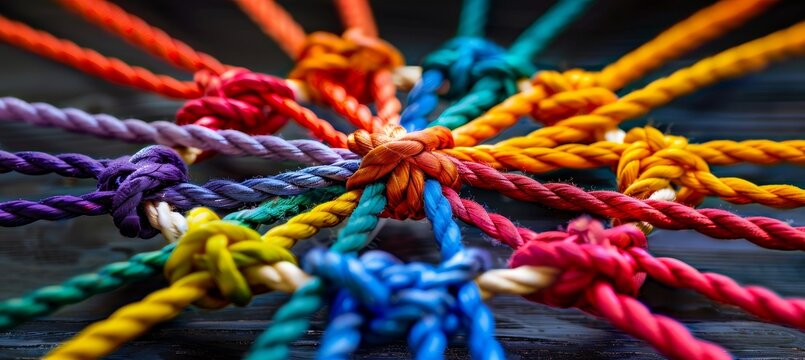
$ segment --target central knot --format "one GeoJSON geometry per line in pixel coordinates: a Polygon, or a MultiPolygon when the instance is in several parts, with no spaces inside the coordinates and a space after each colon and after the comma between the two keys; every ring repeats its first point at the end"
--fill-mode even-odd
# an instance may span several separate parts
{"type": "Polygon", "coordinates": [[[222,220],[213,212],[204,208],[195,208],[188,213],[188,230],[180,239],[165,265],[164,274],[172,284],[194,273],[207,272],[214,286],[196,305],[206,308],[219,308],[231,303],[240,306],[248,304],[253,294],[270,290],[252,278],[253,271],[265,266],[272,266],[282,261],[295,263],[294,256],[286,248],[264,241],[256,231],[238,224],[222,220]]]}
{"type": "Polygon", "coordinates": [[[241,68],[237,68],[226,71],[220,76],[204,69],[196,73],[195,80],[199,87],[203,90],[205,95],[200,98],[187,101],[177,113],[177,123],[181,125],[194,124],[215,130],[224,129],[232,129],[255,135],[271,134],[278,130],[287,123],[288,117],[273,111],[269,104],[278,102],[275,98],[284,99],[295,99],[294,92],[283,79],[264,74],[256,73],[241,68]]]}
{"type": "Polygon", "coordinates": [[[160,233],[150,225],[142,207],[143,201],[169,187],[178,184],[187,182],[187,167],[175,151],[162,146],[150,146],[141,150],[128,159],[123,158],[109,162],[108,167],[98,176],[98,191],[114,191],[111,207],[111,213],[116,224],[124,236],[148,238],[160,233]]]}
{"type": "Polygon", "coordinates": [[[569,223],[566,239],[550,242],[532,241],[517,249],[510,259],[510,267],[531,266],[552,267],[558,269],[558,274],[551,286],[525,296],[529,300],[559,307],[575,307],[594,312],[587,300],[587,291],[600,281],[611,284],[616,291],[623,294],[635,295],[645,279],[645,273],[640,272],[632,258],[626,251],[630,247],[646,247],[645,235],[634,226],[624,225],[606,230],[601,222],[587,218],[582,218],[569,223]]]}
{"type": "Polygon", "coordinates": [[[388,202],[387,209],[388,215],[397,219],[415,218],[419,219],[424,217],[423,204],[423,192],[426,175],[451,188],[458,189],[461,185],[457,168],[449,156],[436,150],[453,148],[453,138],[449,129],[437,126],[408,134],[401,126],[391,125],[384,128],[382,133],[370,133],[364,130],[359,130],[349,136],[348,143],[349,149],[363,156],[359,169],[347,180],[347,187],[351,189],[363,187],[388,177],[386,190],[388,202]]]}
{"type": "MultiPolygon", "coordinates": [[[[653,127],[633,128],[625,135],[624,142],[631,145],[622,152],[617,168],[617,174],[619,190],[627,195],[643,199],[647,198],[655,192],[669,187],[672,181],[686,177],[696,178],[700,175],[710,174],[709,166],[702,158],[686,150],[688,143],[686,139],[682,137],[665,135],[653,127]]],[[[690,199],[678,199],[688,204],[690,199]]],[[[684,197],[684,193],[680,192],[684,197]]]]}
{"type": "Polygon", "coordinates": [[[405,64],[402,54],[390,44],[377,38],[366,36],[360,29],[349,29],[341,36],[324,32],[315,32],[308,36],[306,44],[300,55],[296,66],[289,75],[289,78],[305,80],[310,74],[318,72],[326,72],[328,77],[345,86],[349,93],[363,103],[371,102],[372,94],[372,78],[375,73],[381,70],[392,70],[405,64]]]}
{"type": "MultiPolygon", "coordinates": [[[[307,272],[319,276],[336,288],[341,290],[337,304],[331,310],[332,324],[342,323],[338,318],[360,317],[362,325],[362,333],[369,334],[371,338],[359,339],[364,342],[385,342],[409,334],[408,339],[414,353],[423,359],[421,351],[436,351],[424,345],[435,336],[445,338],[462,330],[478,341],[494,343],[494,335],[490,330],[485,334],[474,333],[474,322],[490,320],[482,313],[488,311],[479,296],[470,296],[468,287],[476,288],[473,279],[491,267],[491,259],[487,253],[480,250],[472,249],[462,251],[438,265],[415,263],[406,264],[383,251],[370,251],[358,258],[353,255],[345,255],[319,248],[309,252],[305,259],[304,267],[307,272]]],[[[492,352],[494,346],[480,346],[481,351],[492,352]]]]}
{"type": "Polygon", "coordinates": [[[445,74],[449,83],[446,97],[456,97],[465,95],[474,84],[484,77],[496,77],[508,95],[515,93],[517,89],[517,81],[522,78],[527,78],[536,70],[528,61],[509,56],[504,49],[492,42],[481,38],[471,37],[460,37],[451,40],[438,50],[424,59],[423,66],[424,70],[437,69],[445,74]]]}
{"type": "Polygon", "coordinates": [[[565,72],[549,71],[540,71],[531,82],[534,87],[541,87],[545,93],[546,98],[537,102],[532,111],[532,116],[546,125],[551,125],[561,120],[578,115],[588,114],[599,107],[616,101],[617,97],[612,90],[598,84],[597,73],[588,72],[578,69],[574,69],[565,72]]]}

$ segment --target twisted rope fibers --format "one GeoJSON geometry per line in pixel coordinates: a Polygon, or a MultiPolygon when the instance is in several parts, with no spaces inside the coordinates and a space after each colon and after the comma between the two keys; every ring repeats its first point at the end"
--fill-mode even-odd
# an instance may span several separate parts
{"type": "MultiPolygon", "coordinates": [[[[542,184],[526,176],[499,172],[482,164],[453,160],[460,179],[466,185],[495,191],[517,200],[540,203],[557,209],[586,212],[617,219],[644,221],[656,227],[668,229],[693,229],[711,237],[728,239],[745,238],[760,246],[779,249],[805,249],[804,229],[794,227],[782,221],[764,217],[743,218],[726,211],[717,209],[695,209],[673,202],[650,200],[643,201],[612,191],[586,191],[571,185],[554,183],[542,184]]],[[[161,199],[181,210],[201,205],[222,209],[233,209],[247,204],[260,203],[275,195],[299,194],[311,188],[325,187],[351,178],[359,166],[359,161],[344,161],[329,166],[313,167],[298,171],[238,183],[222,180],[215,180],[203,186],[184,183],[157,191],[152,196],[143,196],[143,200],[161,199]]],[[[114,191],[100,191],[80,197],[70,196],[58,196],[35,202],[19,200],[0,203],[2,225],[17,226],[36,219],[55,220],[83,215],[102,215],[112,210],[114,191]]],[[[139,205],[131,210],[139,212],[139,205]]],[[[121,214],[135,214],[123,210],[121,214]]],[[[174,154],[166,149],[165,154],[174,154]]],[[[153,229],[147,234],[156,234],[153,229]]]]}
{"type": "MultiPolygon", "coordinates": [[[[546,45],[583,12],[592,0],[564,0],[557,3],[522,33],[507,52],[492,43],[477,36],[472,37],[461,34],[470,26],[466,22],[486,17],[480,14],[489,5],[474,1],[466,1],[462,10],[462,18],[459,24],[458,37],[450,41],[441,49],[428,56],[423,65],[422,83],[415,85],[416,91],[409,94],[407,107],[401,116],[401,124],[409,131],[418,130],[428,126],[443,126],[453,129],[480,115],[497,103],[516,92],[516,82],[531,75],[535,70],[530,62],[546,45]],[[463,97],[447,108],[429,125],[427,118],[435,109],[435,101],[438,97],[436,93],[440,87],[432,84],[442,84],[446,79],[449,83],[448,97],[463,97]]],[[[475,21],[475,28],[483,29],[483,22],[475,21]]],[[[482,33],[482,29],[473,32],[482,33]]]]}
{"type": "MultiPolygon", "coordinates": [[[[741,218],[725,211],[695,210],[676,202],[640,200],[674,182],[681,186],[677,200],[695,205],[708,193],[739,203],[756,202],[782,207],[801,206],[803,190],[793,187],[759,187],[739,179],[716,179],[710,172],[704,159],[707,155],[716,163],[802,161],[798,140],[782,144],[763,142],[764,152],[736,156],[717,153],[733,143],[716,142],[713,146],[689,146],[683,138],[665,136],[650,127],[629,134],[633,138],[621,144],[599,142],[580,150],[587,155],[600,148],[615,154],[620,192],[590,192],[561,184],[541,184],[522,175],[500,173],[492,167],[447,155],[458,138],[438,127],[411,134],[389,126],[397,121],[393,102],[389,102],[389,68],[380,68],[368,84],[347,69],[345,77],[329,75],[315,64],[300,67],[308,81],[329,92],[330,103],[362,129],[341,142],[362,157],[343,161],[348,152],[320,155],[329,172],[342,179],[328,179],[330,185],[344,181],[350,191],[272,229],[262,237],[247,228],[273,219],[271,207],[284,205],[287,212],[296,212],[307,206],[278,200],[232,214],[233,222],[222,222],[211,211],[196,208],[188,216],[188,231],[167,260],[166,274],[174,285],[120,311],[54,351],[55,356],[99,357],[193,302],[202,307],[220,307],[230,303],[245,305],[253,294],[273,289],[294,293],[301,303],[281,314],[295,326],[295,332],[269,336],[267,354],[287,354],[287,345],[309,326],[301,317],[317,307],[328,281],[341,288],[331,304],[332,321],[322,341],[321,358],[346,358],[358,344],[365,326],[380,334],[398,334],[413,320],[408,342],[420,358],[438,358],[446,345],[446,337],[461,327],[468,328],[470,351],[477,358],[502,358],[502,350],[495,340],[493,319],[480,297],[502,290],[552,305],[577,307],[605,318],[624,331],[649,342],[662,353],[675,358],[724,358],[728,354],[716,346],[693,338],[683,326],[668,318],[653,315],[632,297],[647,274],[675,287],[689,287],[715,300],[735,305],[762,318],[802,328],[803,301],[782,299],[764,289],[742,287],[720,275],[702,274],[682,263],[652,257],[642,249],[646,240],[634,227],[622,226],[605,231],[596,221],[576,220],[565,233],[540,234],[524,229],[470,201],[459,198],[456,192],[461,184],[494,189],[515,199],[556,204],[561,208],[592,206],[598,212],[625,222],[651,217],[667,226],[688,227],[725,237],[742,234],[758,245],[788,250],[802,248],[804,230],[769,218],[741,218]],[[310,279],[293,264],[288,248],[324,227],[334,226],[355,210],[361,194],[374,193],[371,211],[355,217],[356,224],[349,232],[356,246],[366,242],[380,215],[402,218],[427,216],[432,223],[445,260],[440,266],[401,263],[386,253],[370,252],[361,257],[318,249],[308,253],[305,270],[324,279],[310,279]],[[484,253],[462,250],[459,230],[448,205],[457,211],[456,216],[516,249],[511,271],[489,271],[484,253]],[[405,317],[406,309],[426,305],[402,295],[393,301],[383,300],[397,291],[437,291],[441,309],[424,317],[405,317]],[[379,108],[376,118],[361,105],[363,88],[372,93],[379,108]],[[275,274],[270,280],[256,278],[260,263],[275,274]],[[543,278],[518,285],[518,272],[543,278]],[[487,287],[497,276],[498,284],[480,291],[470,280],[487,287]],[[560,281],[589,273],[584,281],[560,281]],[[378,307],[392,306],[378,319],[378,307]],[[431,280],[410,282],[418,276],[431,280]],[[605,258],[603,253],[622,256],[605,258]]],[[[54,156],[38,153],[0,153],[0,169],[36,175],[52,172],[65,176],[98,178],[99,191],[82,197],[46,199],[42,204],[11,202],[12,211],[35,216],[45,208],[46,218],[65,216],[57,211],[99,213],[110,210],[124,234],[148,237],[155,233],[141,212],[141,203],[187,185],[185,166],[171,150],[149,147],[129,159],[99,161],[73,154],[54,156]],[[54,212],[48,206],[64,207],[54,212]]],[[[538,91],[519,95],[544,99],[531,109],[535,117],[549,124],[566,117],[565,96],[591,96],[582,113],[604,114],[647,95],[672,83],[663,79],[636,93],[615,101],[607,92],[581,86],[578,91],[547,98],[538,91]]],[[[737,64],[726,76],[754,69],[781,54],[797,51],[796,33],[801,24],[718,55],[737,64]],[[750,66],[725,55],[731,51],[739,58],[759,60],[750,66]]],[[[345,0],[336,4],[350,28],[344,39],[376,38],[376,28],[366,2],[345,0]]],[[[315,35],[302,51],[324,58],[341,40],[315,35]]],[[[521,147],[534,152],[519,160],[537,162],[540,147],[521,144],[533,140],[531,135],[481,150],[521,147]]],[[[764,7],[747,5],[737,12],[717,19],[728,27],[764,7]]],[[[339,188],[326,188],[298,198],[310,205],[339,194],[339,188]]],[[[295,195],[322,186],[322,173],[318,178],[297,177],[295,195]]],[[[590,75],[572,71],[560,75],[584,85],[590,75]]],[[[195,55],[197,67],[204,54],[193,53],[173,62],[185,67],[195,55]]],[[[573,117],[543,129],[545,133],[568,127],[573,117]]],[[[283,186],[262,181],[242,183],[244,187],[283,186]]],[[[557,145],[559,158],[579,150],[557,145]]],[[[202,118],[197,123],[213,130],[221,127],[202,118]]],[[[568,140],[555,141],[590,141],[571,132],[568,140]]],[[[542,73],[534,83],[541,87],[549,73],[542,73]]],[[[296,154],[297,159],[319,161],[312,156],[296,154]]],[[[711,67],[706,60],[690,69],[711,67]]],[[[157,31],[137,18],[145,31],[157,31]]],[[[221,184],[222,193],[230,192],[230,184],[221,184]]],[[[150,36],[170,40],[163,32],[150,36]]],[[[720,72],[705,82],[719,81],[720,72]]],[[[598,125],[596,137],[607,127],[598,125]]],[[[648,111],[623,108],[625,112],[648,111]]]]}
{"type": "MultiPolygon", "coordinates": [[[[534,76],[532,89],[514,95],[482,116],[455,130],[456,143],[461,146],[470,146],[492,137],[514,124],[520,118],[530,113],[538,120],[549,125],[571,116],[587,114],[599,107],[612,102],[617,98],[612,92],[664,63],[739,25],[752,16],[762,12],[773,1],[722,1],[704,9],[660,34],[650,42],[629,53],[599,73],[592,73],[577,69],[561,73],[550,71],[543,71],[534,76]]],[[[736,59],[741,56],[761,54],[760,58],[777,59],[776,55],[753,51],[778,41],[772,36],[743,45],[721,53],[717,67],[709,70],[702,66],[708,62],[703,60],[693,67],[699,71],[694,74],[685,69],[674,74],[687,73],[692,77],[686,81],[680,75],[678,86],[684,86],[690,91],[703,86],[700,79],[713,78],[710,73],[717,73],[719,69],[734,69],[731,75],[739,75],[743,72],[757,68],[742,64],[750,59],[736,59]],[[740,53],[748,48],[753,50],[740,53]]],[[[796,48],[797,35],[791,35],[791,49],[796,48]]],[[[775,33],[781,35],[786,31],[775,33]]]]}
{"type": "MultiPolygon", "coordinates": [[[[127,284],[151,277],[160,272],[176,245],[170,244],[159,250],[138,254],[123,262],[112,263],[101,268],[96,272],[75,276],[63,282],[59,285],[44,287],[30,292],[21,297],[9,299],[0,302],[0,328],[5,329],[11,328],[31,319],[49,314],[64,306],[81,302],[95,295],[111,291],[127,284]]],[[[280,198],[265,203],[257,208],[229,214],[223,219],[235,221],[254,227],[259,224],[270,224],[288,216],[297,214],[315,205],[323,198],[332,198],[342,189],[335,187],[316,190],[309,193],[280,198]]]]}

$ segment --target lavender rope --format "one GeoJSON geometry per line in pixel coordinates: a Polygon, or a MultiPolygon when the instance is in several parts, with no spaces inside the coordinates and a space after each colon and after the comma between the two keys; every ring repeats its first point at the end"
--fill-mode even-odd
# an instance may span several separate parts
{"type": "Polygon", "coordinates": [[[45,103],[30,103],[14,97],[2,97],[0,101],[0,120],[21,121],[40,126],[61,128],[69,131],[94,135],[103,138],[109,138],[139,143],[155,143],[171,147],[182,146],[214,151],[231,156],[254,156],[272,160],[291,160],[313,165],[330,164],[338,161],[359,159],[357,155],[346,149],[333,149],[320,142],[309,140],[285,140],[279,137],[266,135],[252,136],[236,130],[211,130],[202,126],[192,125],[179,126],[171,122],[163,121],[147,122],[135,119],[122,120],[106,114],[92,114],[73,108],[61,109],[45,103]]]}
{"type": "Polygon", "coordinates": [[[8,162],[19,165],[16,170],[28,169],[33,172],[54,171],[90,175],[98,179],[98,191],[81,196],[54,196],[37,202],[24,200],[9,201],[0,203],[0,226],[20,226],[39,220],[60,220],[85,215],[112,214],[115,223],[124,236],[150,238],[158,233],[149,224],[141,206],[145,200],[167,201],[181,211],[197,206],[205,206],[217,209],[233,209],[262,202],[276,195],[295,195],[310,190],[345,182],[359,167],[359,160],[347,160],[335,162],[331,165],[319,165],[268,177],[252,179],[240,183],[226,180],[215,180],[201,186],[188,183],[186,166],[175,151],[161,146],[150,146],[129,158],[123,158],[104,162],[80,157],[76,161],[89,169],[71,166],[66,160],[76,160],[70,156],[49,158],[38,153],[34,156],[22,157],[7,153],[8,162]]]}

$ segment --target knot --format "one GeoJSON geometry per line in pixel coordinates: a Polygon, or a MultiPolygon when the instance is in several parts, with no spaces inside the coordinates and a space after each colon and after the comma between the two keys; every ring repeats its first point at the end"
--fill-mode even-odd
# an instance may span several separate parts
{"type": "Polygon", "coordinates": [[[588,114],[599,107],[616,101],[617,97],[612,90],[598,84],[597,73],[588,72],[578,69],[573,69],[562,73],[555,71],[542,71],[537,74],[532,81],[533,86],[542,88],[545,93],[546,98],[538,102],[532,111],[532,116],[546,125],[551,125],[561,120],[578,115],[588,114]]]}
{"type": "MultiPolygon", "coordinates": [[[[361,318],[363,333],[373,337],[360,340],[385,342],[409,334],[409,342],[417,358],[430,358],[420,351],[439,351],[426,346],[428,340],[437,337],[445,338],[461,330],[473,337],[478,334],[470,327],[474,320],[484,317],[480,312],[487,310],[478,295],[472,297],[466,288],[471,287],[477,292],[473,279],[491,267],[491,259],[486,252],[474,249],[461,251],[441,264],[412,263],[406,264],[387,253],[379,251],[370,251],[358,258],[353,255],[345,255],[318,248],[308,253],[304,265],[306,272],[319,276],[335,288],[344,290],[339,300],[343,303],[346,294],[351,304],[347,306],[339,306],[331,315],[333,327],[338,325],[337,317],[356,316],[361,318]]],[[[485,334],[489,341],[494,341],[494,334],[485,334]]],[[[490,346],[480,351],[492,351],[490,346]]]]}
{"type": "Polygon", "coordinates": [[[507,94],[514,94],[517,89],[517,80],[531,76],[536,70],[528,61],[510,56],[503,48],[490,41],[481,38],[471,37],[459,37],[448,42],[441,48],[424,59],[423,66],[424,70],[437,69],[446,75],[449,85],[446,97],[459,97],[469,92],[471,87],[483,77],[493,76],[499,79],[507,94]]]}
{"type": "Polygon", "coordinates": [[[219,76],[209,71],[203,70],[196,73],[195,80],[206,96],[200,98],[187,101],[177,113],[177,123],[181,125],[194,124],[215,130],[226,129],[233,129],[254,135],[258,135],[274,133],[287,123],[288,117],[284,115],[274,112],[268,104],[275,102],[270,101],[269,97],[277,97],[291,99],[295,98],[293,90],[288,86],[284,80],[268,75],[253,72],[239,67],[225,72],[219,76]]]}
{"type": "Polygon", "coordinates": [[[326,72],[329,77],[340,83],[344,84],[350,94],[362,102],[369,102],[372,96],[371,76],[376,72],[382,70],[391,70],[405,64],[402,54],[390,44],[375,37],[366,36],[360,29],[349,29],[341,36],[323,32],[316,32],[309,35],[306,44],[299,57],[296,66],[289,75],[289,78],[305,80],[311,74],[315,72],[326,72]]]}
{"type": "Polygon", "coordinates": [[[442,184],[457,190],[461,185],[457,169],[450,157],[436,150],[453,148],[453,138],[449,129],[438,126],[415,132],[407,133],[401,126],[391,125],[384,128],[382,133],[370,133],[364,130],[359,130],[349,136],[348,143],[349,149],[363,156],[359,169],[347,180],[347,189],[361,188],[387,177],[387,215],[399,219],[413,218],[418,219],[424,217],[423,202],[423,192],[426,175],[438,180],[442,184]]]}
{"type": "Polygon", "coordinates": [[[593,312],[594,310],[587,301],[586,292],[597,282],[610,283],[617,292],[634,296],[645,279],[645,274],[639,271],[636,264],[626,250],[631,247],[646,248],[646,239],[644,234],[634,226],[626,225],[605,229],[602,222],[588,218],[582,218],[569,223],[566,239],[550,242],[532,241],[517,249],[510,261],[510,267],[531,266],[550,267],[557,268],[558,274],[551,286],[525,296],[529,300],[554,306],[565,307],[575,307],[593,312]]]}
{"type": "Polygon", "coordinates": [[[111,213],[116,224],[124,236],[132,237],[151,238],[160,232],[151,226],[142,206],[143,202],[163,190],[171,186],[187,182],[187,167],[177,153],[172,149],[161,146],[149,146],[139,151],[130,158],[111,161],[98,178],[98,191],[114,191],[111,207],[111,213]]]}
{"type": "Polygon", "coordinates": [[[206,308],[220,308],[231,303],[242,307],[250,302],[253,293],[260,293],[271,290],[256,279],[259,268],[266,266],[272,266],[284,261],[295,263],[294,256],[286,249],[278,245],[267,242],[255,231],[247,227],[221,220],[214,212],[205,208],[196,208],[187,213],[188,230],[179,240],[176,247],[165,265],[164,274],[172,284],[192,274],[206,271],[211,281],[211,290],[195,305],[206,308]]]}
{"type": "Polygon", "coordinates": [[[670,186],[671,182],[684,176],[699,172],[710,173],[708,164],[700,157],[686,150],[688,143],[685,138],[677,136],[666,136],[658,130],[652,127],[631,129],[625,136],[624,143],[631,144],[622,154],[617,167],[617,174],[619,190],[627,195],[643,199],[647,198],[655,192],[670,186]]]}

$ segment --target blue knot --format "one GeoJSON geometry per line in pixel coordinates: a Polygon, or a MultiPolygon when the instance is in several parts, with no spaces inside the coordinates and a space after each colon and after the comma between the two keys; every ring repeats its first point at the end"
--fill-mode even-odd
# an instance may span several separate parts
{"type": "Polygon", "coordinates": [[[150,226],[141,206],[142,201],[168,187],[182,183],[187,182],[187,168],[184,162],[174,150],[163,146],[150,146],[141,150],[129,158],[122,158],[111,161],[103,172],[98,177],[98,191],[114,191],[111,207],[111,211],[114,221],[124,236],[147,238],[155,236],[159,232],[150,226]]]}
{"type": "Polygon", "coordinates": [[[337,253],[321,249],[314,249],[306,256],[305,271],[322,278],[334,288],[340,289],[335,296],[330,315],[331,320],[325,333],[319,353],[319,358],[333,359],[348,358],[361,342],[384,342],[407,334],[409,344],[417,359],[437,359],[442,357],[449,338],[461,331],[469,335],[469,344],[474,358],[503,358],[503,350],[494,338],[494,319],[482,301],[473,280],[477,275],[491,267],[491,260],[486,252],[476,249],[462,250],[441,264],[412,263],[406,264],[383,251],[370,251],[359,258],[354,255],[337,253]]]}
{"type": "Polygon", "coordinates": [[[506,50],[490,41],[481,38],[471,37],[458,37],[448,42],[440,49],[425,58],[423,65],[424,70],[439,69],[445,74],[450,86],[446,96],[455,98],[465,95],[480,78],[490,76],[498,77],[505,80],[507,90],[513,94],[516,90],[516,81],[521,78],[531,76],[537,69],[526,59],[521,59],[507,55],[506,50]]]}

